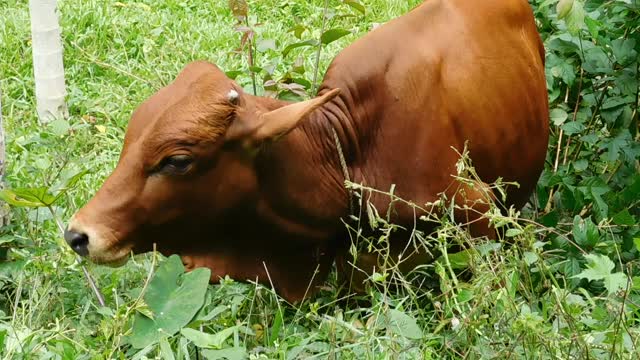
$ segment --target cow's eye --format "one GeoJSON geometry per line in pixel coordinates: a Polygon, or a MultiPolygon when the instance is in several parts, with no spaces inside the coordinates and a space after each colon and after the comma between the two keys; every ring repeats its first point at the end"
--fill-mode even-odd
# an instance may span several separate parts
{"type": "Polygon", "coordinates": [[[189,170],[193,162],[193,158],[188,155],[174,155],[164,158],[161,163],[160,162],[159,171],[162,172],[172,174],[182,174],[189,170]]]}

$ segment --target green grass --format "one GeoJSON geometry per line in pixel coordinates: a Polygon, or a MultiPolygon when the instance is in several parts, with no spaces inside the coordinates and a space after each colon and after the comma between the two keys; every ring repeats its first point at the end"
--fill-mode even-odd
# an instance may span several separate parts
{"type": "MultiPolygon", "coordinates": [[[[526,216],[488,214],[497,223],[504,223],[515,246],[494,249],[495,245],[478,243],[444,217],[439,235],[429,240],[444,248],[455,241],[471,245],[474,254],[452,255],[418,270],[439,281],[435,288],[408,282],[390,269],[387,275],[403,285],[393,291],[385,280],[377,279],[380,287],[364,297],[369,307],[338,307],[333,279],[317,298],[295,307],[286,304],[266,288],[227,280],[209,287],[200,311],[188,327],[217,334],[236,325],[241,325],[222,344],[222,348],[242,347],[253,358],[293,359],[298,358],[394,359],[407,358],[635,358],[640,344],[640,282],[638,277],[637,200],[623,198],[625,189],[634,189],[633,160],[627,165],[623,157],[638,150],[631,141],[620,146],[620,160],[598,163],[603,151],[588,153],[601,144],[575,141],[569,151],[590,162],[588,169],[571,169],[564,179],[589,173],[589,181],[602,178],[620,198],[602,194],[612,213],[601,216],[601,203],[585,194],[585,205],[570,209],[561,183],[551,181],[558,127],[554,125],[547,169],[526,216]],[[459,278],[456,271],[462,261],[474,275],[471,279],[459,278]],[[543,211],[550,188],[558,194],[551,211],[543,211]],[[625,208],[632,220],[621,226],[614,218],[625,208]],[[593,282],[572,277],[585,269],[592,271],[593,282]]],[[[9,188],[60,187],[81,170],[89,171],[50,208],[12,208],[12,224],[1,229],[0,262],[0,353],[7,358],[99,359],[104,358],[188,358],[216,357],[195,345],[192,338],[179,333],[141,350],[128,346],[129,336],[135,335],[134,318],[146,308],[138,299],[156,260],[151,254],[139,256],[118,270],[87,264],[105,297],[108,306],[100,308],[69,248],[64,246],[55,219],[63,221],[90,198],[117,162],[128,118],[138,104],[172,79],[187,62],[202,58],[216,63],[225,71],[247,70],[246,56],[231,52],[240,45],[240,34],[234,30],[235,21],[225,1],[152,1],[130,2],[63,0],[60,4],[70,118],[69,122],[40,127],[36,118],[28,7],[26,1],[4,0],[0,3],[0,75],[7,142],[8,167],[5,179],[9,188]]],[[[301,77],[311,80],[315,63],[315,48],[297,48],[283,60],[279,52],[288,44],[299,41],[289,30],[299,23],[309,28],[302,39],[319,37],[324,1],[250,1],[250,24],[261,23],[256,29],[256,40],[274,39],[276,46],[256,55],[256,65],[274,65],[273,79],[284,77],[298,56],[307,70],[301,77]]],[[[335,0],[328,2],[338,15],[327,26],[350,29],[353,33],[330,44],[321,52],[320,75],[338,51],[372,27],[404,13],[419,1],[381,0],[362,1],[367,10],[364,16],[335,0]]],[[[576,67],[575,55],[564,54],[550,39],[567,31],[550,6],[541,6],[536,13],[551,53],[576,67]]],[[[548,69],[552,106],[573,115],[573,102],[564,99],[565,91],[576,92],[576,83],[562,84],[553,62],[548,69]]],[[[602,141],[617,136],[613,129],[604,131],[607,119],[592,102],[581,105],[593,118],[584,131],[592,130],[602,141]]],[[[610,26],[627,26],[631,35],[638,29],[637,17],[616,13],[619,18],[630,19],[610,26]]],[[[251,77],[243,72],[236,80],[247,89],[251,89],[251,77]]],[[[628,105],[633,123],[638,99],[628,105]]],[[[583,86],[596,92],[600,86],[594,81],[583,86]]],[[[258,78],[259,93],[263,82],[263,71],[258,78]]],[[[571,185],[581,187],[581,178],[571,185]]]]}

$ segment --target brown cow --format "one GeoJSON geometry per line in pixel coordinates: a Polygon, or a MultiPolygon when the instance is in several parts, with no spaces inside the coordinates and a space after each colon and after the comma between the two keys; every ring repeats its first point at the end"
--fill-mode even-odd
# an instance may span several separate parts
{"type": "MultiPolygon", "coordinates": [[[[249,95],[212,63],[200,62],[188,64],[175,81],[146,100],[132,115],[118,165],[93,199],[72,218],[64,238],[76,252],[102,264],[123,264],[130,254],[150,251],[154,243],[163,254],[180,254],[187,268],[211,267],[213,281],[226,274],[239,280],[254,280],[273,285],[284,298],[294,301],[311,294],[323,281],[336,258],[341,276],[347,271],[349,240],[341,220],[348,217],[350,200],[333,130],[341,146],[350,180],[376,189],[387,190],[395,183],[395,195],[421,205],[433,201],[452,184],[459,153],[468,139],[470,156],[479,176],[486,184],[500,178],[521,184],[508,190],[508,204],[520,209],[530,196],[543,167],[548,139],[548,104],[544,71],[544,51],[529,5],[525,0],[429,0],[408,13],[373,30],[341,52],[331,64],[315,99],[296,103],[249,95]]],[[[395,207],[393,222],[411,229],[416,214],[408,207],[395,207]]],[[[471,211],[473,236],[492,235],[487,222],[471,211]]],[[[487,199],[486,185],[466,188],[466,202],[487,199]]],[[[372,194],[368,200],[383,214],[390,204],[388,196],[372,194]]],[[[397,255],[409,238],[400,232],[390,239],[391,249],[397,255]]],[[[358,264],[369,272],[377,260],[364,253],[358,264]]],[[[481,203],[476,210],[485,211],[487,206],[481,203]]],[[[428,257],[418,256],[417,261],[428,261],[428,257]]],[[[360,290],[361,279],[352,285],[360,290]]]]}

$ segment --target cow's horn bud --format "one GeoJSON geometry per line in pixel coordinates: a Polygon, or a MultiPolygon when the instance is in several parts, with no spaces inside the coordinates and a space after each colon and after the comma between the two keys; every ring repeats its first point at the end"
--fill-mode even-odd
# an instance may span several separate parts
{"type": "Polygon", "coordinates": [[[239,95],[237,91],[233,89],[229,91],[227,95],[228,100],[233,104],[237,104],[239,97],[239,95]]]}

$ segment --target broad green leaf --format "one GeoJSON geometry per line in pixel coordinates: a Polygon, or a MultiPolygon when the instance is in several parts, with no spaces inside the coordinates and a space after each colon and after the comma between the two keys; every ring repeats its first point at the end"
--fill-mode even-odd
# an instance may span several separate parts
{"type": "Polygon", "coordinates": [[[387,279],[389,274],[386,272],[385,272],[382,274],[376,271],[371,275],[370,279],[373,281],[373,282],[383,284],[387,279]]]}
{"type": "Polygon", "coordinates": [[[596,213],[600,219],[608,218],[608,207],[607,203],[603,200],[602,195],[603,195],[611,191],[611,188],[601,179],[596,177],[594,178],[589,178],[586,182],[589,186],[579,186],[580,191],[584,193],[586,197],[592,199],[596,213]]]}
{"type": "Polygon", "coordinates": [[[583,69],[592,74],[597,74],[608,73],[612,70],[612,65],[610,60],[606,52],[602,48],[598,47],[594,47],[584,51],[585,60],[584,58],[583,69]]]}
{"type": "Polygon", "coordinates": [[[62,189],[68,189],[73,187],[77,184],[80,179],[88,173],[88,170],[82,170],[74,175],[68,179],[62,184],[62,189]]]}
{"type": "Polygon", "coordinates": [[[593,133],[589,133],[591,134],[584,135],[580,137],[580,140],[590,145],[593,145],[597,143],[599,139],[599,136],[593,133]]]}
{"type": "Polygon", "coordinates": [[[269,339],[269,346],[273,346],[278,338],[279,335],[284,321],[282,311],[278,308],[274,322],[271,328],[269,339]]]}
{"type": "Polygon", "coordinates": [[[574,219],[572,232],[576,243],[582,247],[586,247],[591,248],[595,246],[598,242],[599,238],[599,232],[597,226],[592,222],[591,218],[582,219],[579,215],[575,215],[574,219]]]}
{"type": "Polygon", "coordinates": [[[514,228],[507,230],[505,235],[508,237],[514,237],[522,234],[523,232],[523,230],[514,228]]]}
{"type": "MultiPolygon", "coordinates": [[[[318,342],[309,344],[313,340],[315,340],[315,334],[310,333],[310,335],[303,339],[299,344],[287,351],[286,359],[289,360],[299,359],[302,358],[298,355],[304,351],[309,352],[313,346],[318,342]]],[[[321,343],[324,344],[326,343],[321,343]]]]}
{"type": "Polygon", "coordinates": [[[344,3],[361,13],[363,15],[365,15],[365,8],[362,4],[355,0],[345,0],[344,3]]]}
{"type": "Polygon", "coordinates": [[[243,360],[249,358],[247,351],[244,347],[236,347],[232,348],[228,348],[220,350],[203,350],[202,355],[208,360],[243,360]]]}
{"type": "Polygon", "coordinates": [[[554,210],[544,215],[540,220],[541,223],[545,226],[550,227],[554,227],[558,224],[559,220],[559,214],[557,210],[554,210]]]}
{"type": "Polygon", "coordinates": [[[175,360],[175,358],[173,352],[169,343],[166,337],[162,337],[159,343],[160,347],[160,351],[163,360],[175,360]]]}
{"type": "Polygon", "coordinates": [[[0,190],[0,199],[13,206],[18,207],[39,207],[50,206],[55,202],[56,198],[48,192],[48,188],[43,187],[37,188],[26,188],[6,189],[0,190]]]}
{"type": "Polygon", "coordinates": [[[65,194],[69,190],[73,188],[79,182],[81,178],[85,176],[89,171],[85,169],[77,172],[76,174],[70,173],[64,173],[65,177],[63,177],[59,183],[53,186],[50,190],[56,197],[56,199],[65,194]]]}
{"type": "MultiPolygon", "coordinates": [[[[463,250],[459,252],[451,254],[447,254],[448,261],[452,269],[456,270],[461,269],[468,267],[471,256],[471,250],[467,249],[468,250],[463,250]]],[[[440,255],[436,261],[444,265],[446,260],[445,261],[444,255],[440,255]]]]}
{"type": "Polygon", "coordinates": [[[633,179],[630,183],[622,192],[622,197],[623,201],[628,202],[633,202],[637,200],[638,198],[638,194],[640,194],[640,174],[636,174],[633,179]]]}
{"type": "Polygon", "coordinates": [[[14,261],[0,261],[0,275],[9,277],[14,277],[18,274],[23,272],[26,262],[25,260],[16,260],[14,261]]]}
{"type": "Polygon", "coordinates": [[[635,49],[635,39],[616,39],[611,42],[611,48],[614,55],[618,64],[625,65],[632,61],[636,59],[638,54],[635,49]]]}
{"type": "Polygon", "coordinates": [[[143,299],[141,304],[136,308],[137,312],[146,317],[153,320],[155,317],[152,311],[144,301],[143,299]]]}
{"type": "Polygon", "coordinates": [[[295,102],[297,102],[305,100],[305,98],[292,91],[286,90],[287,91],[283,91],[278,94],[278,99],[286,101],[295,102]]]}
{"type": "Polygon", "coordinates": [[[0,329],[0,349],[4,349],[5,348],[4,345],[5,339],[7,334],[7,330],[5,329],[0,329]]]}
{"type": "Polygon", "coordinates": [[[627,277],[624,273],[618,272],[614,273],[610,272],[614,269],[615,265],[608,257],[598,254],[588,254],[583,257],[588,261],[587,268],[574,277],[586,279],[592,281],[602,280],[609,294],[612,294],[626,287],[627,281],[627,277]]]}
{"type": "Polygon", "coordinates": [[[585,16],[585,23],[589,32],[593,38],[597,38],[598,36],[599,31],[602,26],[602,23],[598,21],[591,18],[591,17],[587,16],[586,18],[585,16]]]}
{"type": "Polygon", "coordinates": [[[417,340],[422,338],[423,334],[415,319],[401,311],[394,309],[389,309],[387,316],[388,326],[388,330],[397,335],[411,339],[417,340]]]}
{"type": "Polygon", "coordinates": [[[62,136],[68,133],[70,126],[68,122],[66,120],[62,119],[56,119],[47,124],[50,129],[52,133],[58,136],[62,136]]]}
{"type": "Polygon", "coordinates": [[[633,101],[636,99],[632,99],[625,97],[617,96],[613,96],[608,98],[602,103],[601,109],[606,110],[621,106],[622,105],[628,104],[628,103],[633,101]]]}
{"type": "Polygon", "coordinates": [[[618,120],[620,118],[624,111],[624,107],[613,107],[615,108],[605,109],[601,110],[601,116],[609,126],[614,127],[615,127],[618,120]]]}
{"type": "Polygon", "coordinates": [[[331,29],[324,32],[321,36],[320,40],[322,44],[330,44],[330,43],[335,41],[344,36],[351,34],[351,32],[347,30],[343,29],[339,29],[337,28],[335,29],[331,29]]]}
{"type": "Polygon", "coordinates": [[[608,150],[607,155],[607,159],[610,161],[616,161],[619,157],[622,149],[627,146],[628,142],[631,141],[631,136],[628,131],[621,131],[617,136],[609,140],[606,146],[607,150],[608,150]]]}
{"type": "Polygon", "coordinates": [[[367,202],[366,207],[367,213],[367,217],[369,220],[369,226],[373,229],[377,229],[379,224],[378,219],[379,219],[379,215],[376,208],[369,202],[367,202]]]}
{"type": "Polygon", "coordinates": [[[0,190],[0,200],[5,202],[12,206],[19,207],[36,207],[45,206],[41,202],[37,201],[31,201],[20,198],[15,193],[7,189],[3,189],[5,190],[0,190]]]}
{"type": "Polygon", "coordinates": [[[576,172],[581,172],[587,169],[588,165],[589,164],[587,159],[579,159],[574,162],[573,161],[573,166],[576,172]]]}
{"type": "Polygon", "coordinates": [[[235,80],[238,76],[242,74],[243,72],[239,70],[233,70],[225,72],[225,75],[230,78],[235,80]]]}
{"type": "Polygon", "coordinates": [[[525,261],[527,265],[531,265],[538,261],[539,258],[537,254],[536,253],[527,251],[528,252],[524,252],[523,255],[525,261]]]}
{"type": "Polygon", "coordinates": [[[220,349],[224,343],[234,332],[237,328],[237,325],[229,328],[224,329],[219,332],[214,334],[210,334],[199,331],[194,329],[188,328],[184,328],[180,330],[181,334],[191,341],[197,346],[203,348],[213,348],[220,349]]]}
{"type": "Polygon", "coordinates": [[[579,274],[581,270],[581,266],[580,261],[577,257],[571,255],[561,268],[565,276],[572,286],[576,286],[580,283],[580,279],[574,275],[579,274]]]}
{"type": "Polygon", "coordinates": [[[506,286],[507,284],[506,288],[508,293],[511,298],[515,298],[516,296],[516,292],[518,288],[518,286],[521,282],[520,273],[517,271],[513,271],[507,279],[506,286]]]}
{"type": "Polygon", "coordinates": [[[502,248],[502,244],[498,242],[490,242],[492,243],[487,243],[476,245],[475,248],[481,256],[486,256],[491,253],[495,252],[502,248]]]}
{"type": "Polygon", "coordinates": [[[257,43],[256,48],[259,52],[264,52],[270,49],[275,51],[276,47],[276,44],[274,39],[262,39],[257,43]]]}
{"type": "Polygon", "coordinates": [[[246,334],[253,335],[254,333],[248,327],[237,325],[222,330],[214,334],[210,334],[190,328],[184,328],[180,330],[181,334],[197,346],[203,348],[210,348],[219,349],[223,347],[225,341],[236,332],[242,332],[246,334]]]}
{"type": "Polygon", "coordinates": [[[631,226],[636,224],[636,221],[634,217],[629,213],[628,209],[624,209],[615,215],[614,215],[612,219],[614,223],[618,225],[622,225],[631,226]]]}
{"type": "Polygon", "coordinates": [[[561,58],[550,53],[548,64],[549,74],[556,78],[560,78],[564,83],[568,85],[572,85],[575,81],[576,75],[576,70],[574,66],[565,58],[561,58]]]}
{"type": "Polygon", "coordinates": [[[466,289],[461,289],[457,295],[457,300],[460,304],[461,303],[467,302],[473,299],[475,294],[472,290],[466,289]]]}
{"type": "Polygon", "coordinates": [[[306,29],[306,28],[304,25],[300,24],[296,24],[293,29],[294,35],[296,38],[301,39],[302,34],[303,34],[306,29]]]}
{"type": "Polygon", "coordinates": [[[156,273],[150,283],[143,299],[153,314],[153,319],[143,315],[138,312],[135,317],[130,342],[134,348],[143,348],[158,341],[163,336],[172,336],[189,323],[202,306],[210,277],[210,268],[198,268],[184,275],[184,268],[179,256],[173,255],[160,265],[156,273]]]}
{"type": "Polygon", "coordinates": [[[571,7],[568,12],[564,20],[570,33],[576,35],[585,24],[584,19],[586,14],[581,1],[579,0],[574,0],[571,7]]]}
{"type": "Polygon", "coordinates": [[[567,119],[568,115],[566,111],[560,108],[556,108],[551,111],[550,116],[551,119],[554,124],[554,125],[559,126],[563,124],[567,119]]]}
{"type": "Polygon", "coordinates": [[[635,237],[633,240],[634,243],[637,250],[640,252],[640,237],[635,237]]]}
{"type": "Polygon", "coordinates": [[[220,305],[211,310],[210,312],[203,316],[198,318],[199,321],[209,321],[221,314],[228,309],[228,307],[224,305],[220,305]]]}
{"type": "Polygon", "coordinates": [[[49,168],[51,165],[51,161],[50,163],[49,159],[42,157],[44,158],[40,158],[36,159],[34,163],[37,168],[41,170],[45,170],[49,168]]]}
{"type": "Polygon", "coordinates": [[[597,210],[599,215],[601,219],[607,218],[608,216],[608,206],[599,193],[592,192],[592,197],[594,201],[595,205],[595,209],[597,210]]]}
{"type": "Polygon", "coordinates": [[[566,17],[568,15],[572,8],[574,0],[559,0],[557,5],[556,7],[557,15],[558,19],[562,19],[566,17]]]}
{"type": "Polygon", "coordinates": [[[110,318],[114,316],[114,310],[109,307],[105,306],[103,307],[101,306],[96,309],[96,311],[97,313],[104,316],[106,318],[110,318]]]}
{"type": "Polygon", "coordinates": [[[1,236],[0,237],[0,245],[7,243],[13,242],[15,239],[14,237],[6,234],[1,236]]]}
{"type": "Polygon", "coordinates": [[[582,199],[583,197],[581,193],[576,191],[573,191],[569,188],[565,189],[562,189],[560,194],[562,207],[567,210],[574,210],[578,208],[580,203],[579,199],[582,199]]]}
{"type": "Polygon", "coordinates": [[[573,135],[582,132],[585,128],[585,126],[581,123],[577,121],[570,121],[572,122],[563,123],[562,128],[568,136],[569,135],[573,135]]]}
{"type": "Polygon", "coordinates": [[[296,48],[300,47],[313,46],[317,46],[318,44],[317,40],[311,39],[312,40],[308,40],[291,44],[286,47],[285,48],[282,52],[283,57],[286,57],[290,51],[296,48]]]}

